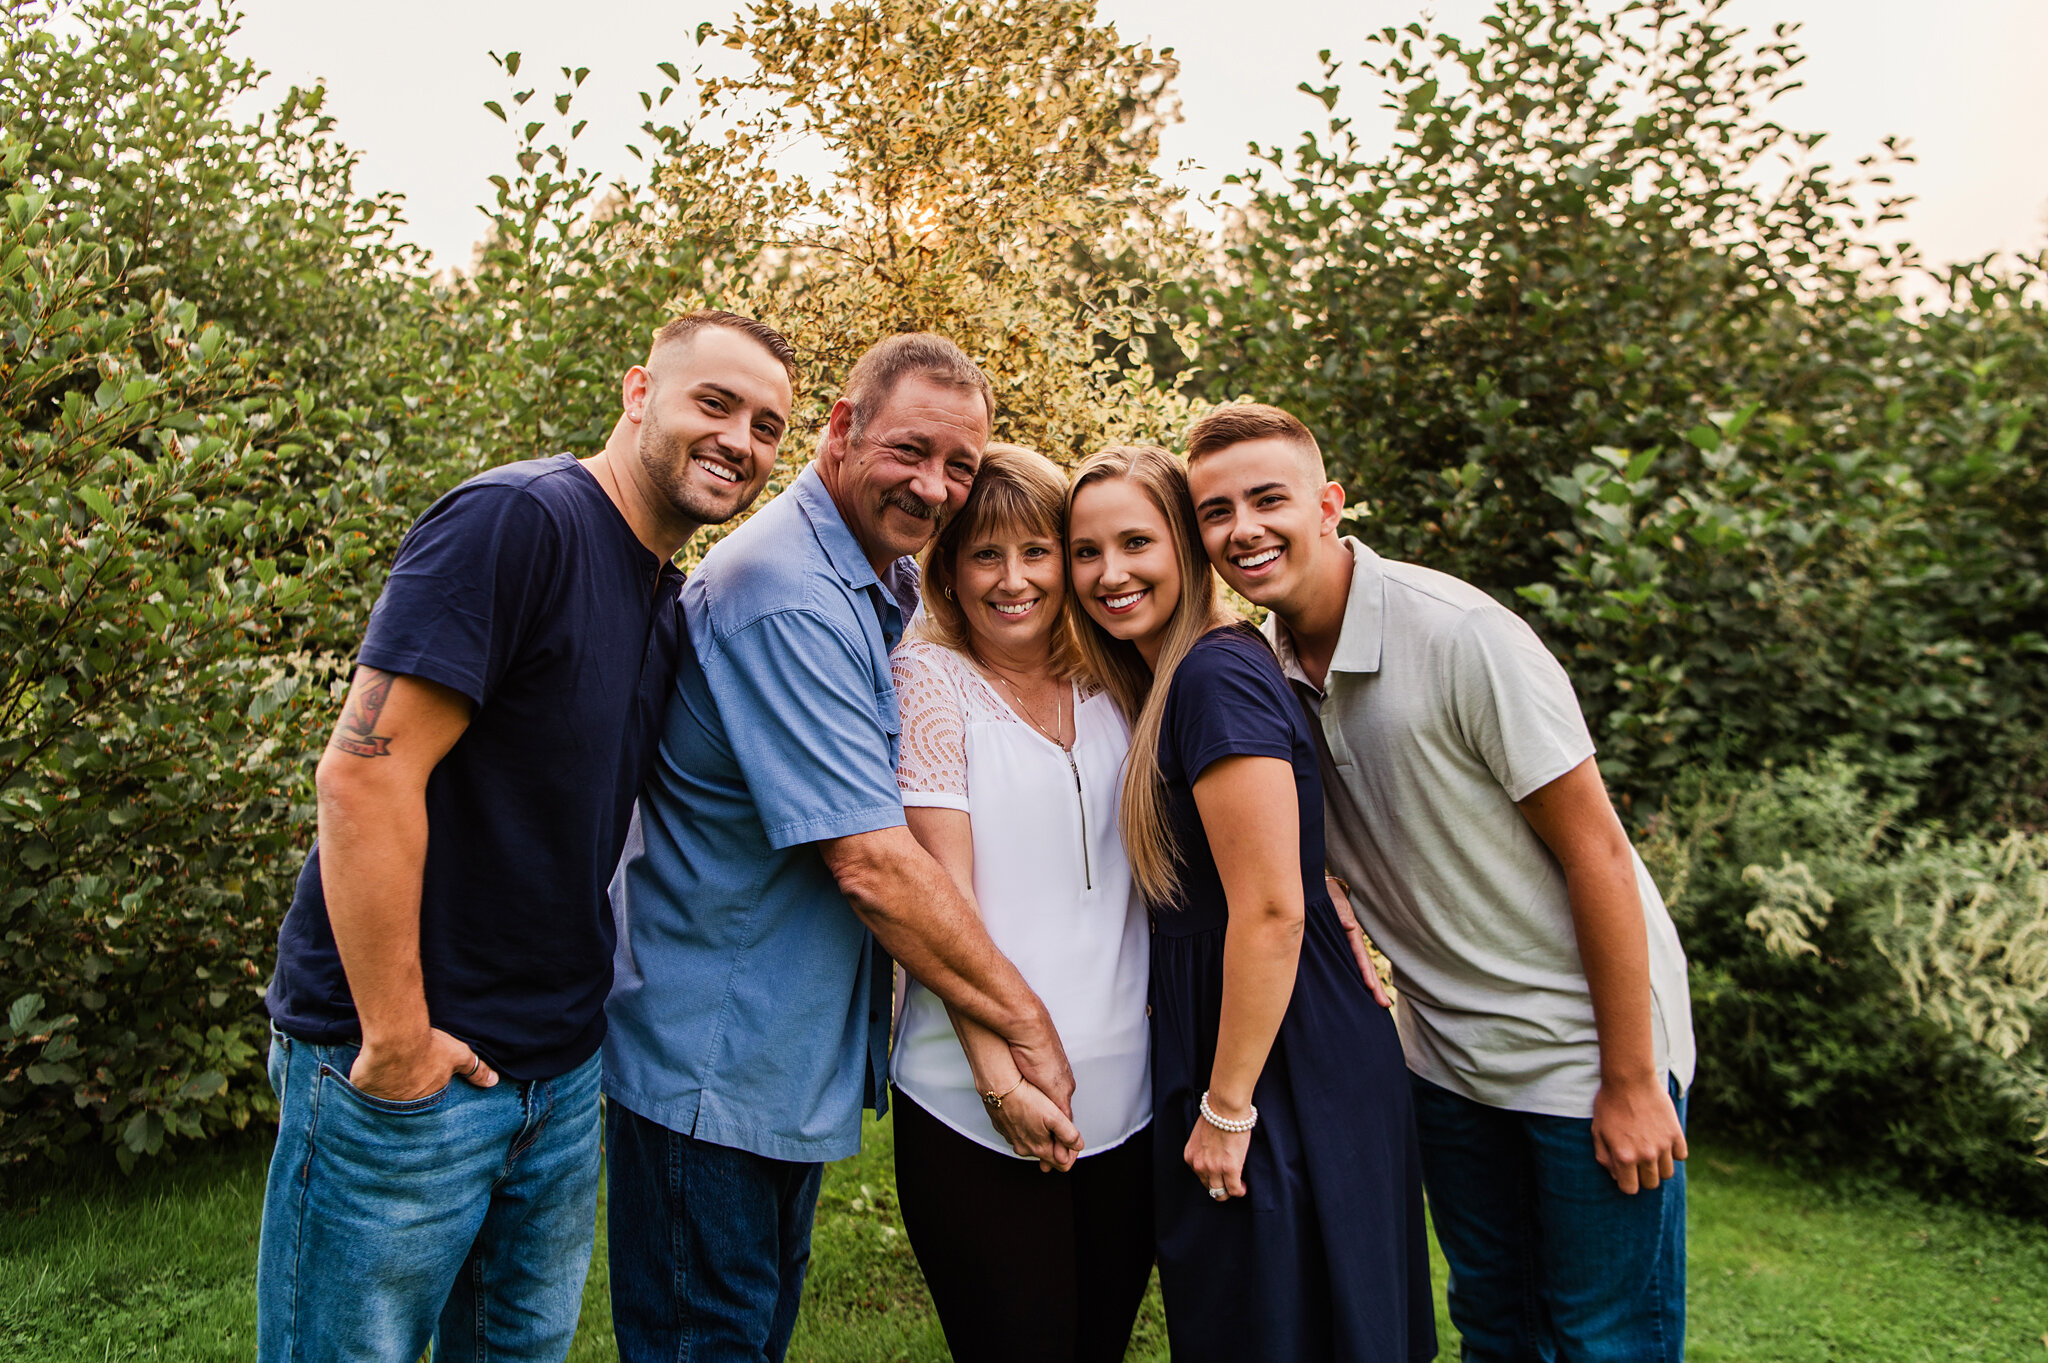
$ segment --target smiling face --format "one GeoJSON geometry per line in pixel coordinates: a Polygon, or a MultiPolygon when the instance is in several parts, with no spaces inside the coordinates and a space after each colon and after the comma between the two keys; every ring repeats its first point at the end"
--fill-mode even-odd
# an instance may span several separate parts
{"type": "Polygon", "coordinates": [[[725,327],[709,327],[657,349],[637,386],[629,373],[627,415],[638,420],[636,450],[648,481],[678,517],[699,524],[723,524],[751,504],[770,477],[793,402],[789,375],[779,360],[755,339],[725,327]]]}
{"type": "Polygon", "coordinates": [[[1066,597],[1066,574],[1059,540],[1047,530],[1013,525],[992,527],[960,546],[953,567],[954,592],[973,648],[981,657],[999,660],[1035,659],[1047,653],[1066,597]]]}
{"type": "Polygon", "coordinates": [[[1189,465],[1189,482],[1196,509],[1196,522],[1208,555],[1227,584],[1252,603],[1290,615],[1301,598],[1315,590],[1323,554],[1342,547],[1335,534],[1345,501],[1340,485],[1320,479],[1318,461],[1294,441],[1272,437],[1246,441],[1200,456],[1189,465]]]}
{"type": "Polygon", "coordinates": [[[1092,481],[1075,493],[1069,517],[1069,556],[1072,587],[1086,614],[1110,636],[1134,643],[1149,664],[1155,657],[1181,597],[1181,575],[1166,516],[1143,488],[1125,477],[1092,481]]]}
{"type": "Polygon", "coordinates": [[[845,401],[835,404],[820,451],[821,475],[856,541],[878,573],[896,559],[923,549],[945,518],[959,511],[969,492],[991,429],[986,404],[977,390],[940,384],[916,374],[902,378],[869,416],[857,437],[852,430],[853,411],[845,401]]]}

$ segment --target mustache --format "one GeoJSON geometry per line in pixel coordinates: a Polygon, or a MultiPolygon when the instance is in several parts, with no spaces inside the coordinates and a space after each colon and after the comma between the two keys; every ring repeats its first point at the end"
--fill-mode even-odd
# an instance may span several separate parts
{"type": "Polygon", "coordinates": [[[930,504],[904,490],[887,495],[884,499],[884,506],[892,506],[914,517],[937,522],[944,508],[943,504],[930,504]]]}

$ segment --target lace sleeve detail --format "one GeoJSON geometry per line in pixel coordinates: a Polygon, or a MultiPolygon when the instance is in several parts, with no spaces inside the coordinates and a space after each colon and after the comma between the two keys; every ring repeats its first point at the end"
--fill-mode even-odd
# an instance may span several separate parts
{"type": "Polygon", "coordinates": [[[897,777],[905,806],[968,810],[965,723],[959,686],[944,661],[942,648],[925,642],[911,642],[899,648],[891,660],[901,717],[901,736],[897,777]]]}

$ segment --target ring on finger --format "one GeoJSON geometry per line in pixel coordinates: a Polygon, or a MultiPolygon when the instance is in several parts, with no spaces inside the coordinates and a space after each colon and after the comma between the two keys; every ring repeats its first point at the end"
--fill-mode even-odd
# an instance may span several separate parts
{"type": "Polygon", "coordinates": [[[1225,1188],[1219,1186],[1207,1188],[1208,1195],[1211,1199],[1219,1202],[1227,1199],[1229,1195],[1225,1188]]]}
{"type": "Polygon", "coordinates": [[[481,1071],[482,1063],[480,1054],[473,1052],[471,1066],[465,1073],[465,1078],[472,1078],[481,1071]]]}

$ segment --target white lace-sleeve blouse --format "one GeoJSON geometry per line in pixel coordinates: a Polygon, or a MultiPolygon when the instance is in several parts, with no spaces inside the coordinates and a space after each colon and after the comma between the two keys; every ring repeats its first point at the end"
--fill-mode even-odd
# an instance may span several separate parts
{"type": "MultiPolygon", "coordinates": [[[[1074,687],[1075,739],[1070,756],[1019,716],[963,656],[929,641],[912,639],[900,644],[892,660],[902,719],[898,780],[905,806],[959,809],[970,816],[974,862],[973,887],[985,928],[1048,1007],[1076,1076],[1073,1112],[1088,1155],[1116,1146],[1144,1127],[1151,1117],[1148,1021],[1149,926],[1118,835],[1118,793],[1129,730],[1108,695],[1092,688],[1074,687]]],[[[904,992],[891,1068],[895,1086],[953,1130],[994,1151],[1013,1153],[991,1125],[951,1022],[941,1001],[912,979],[904,992]]]]}

